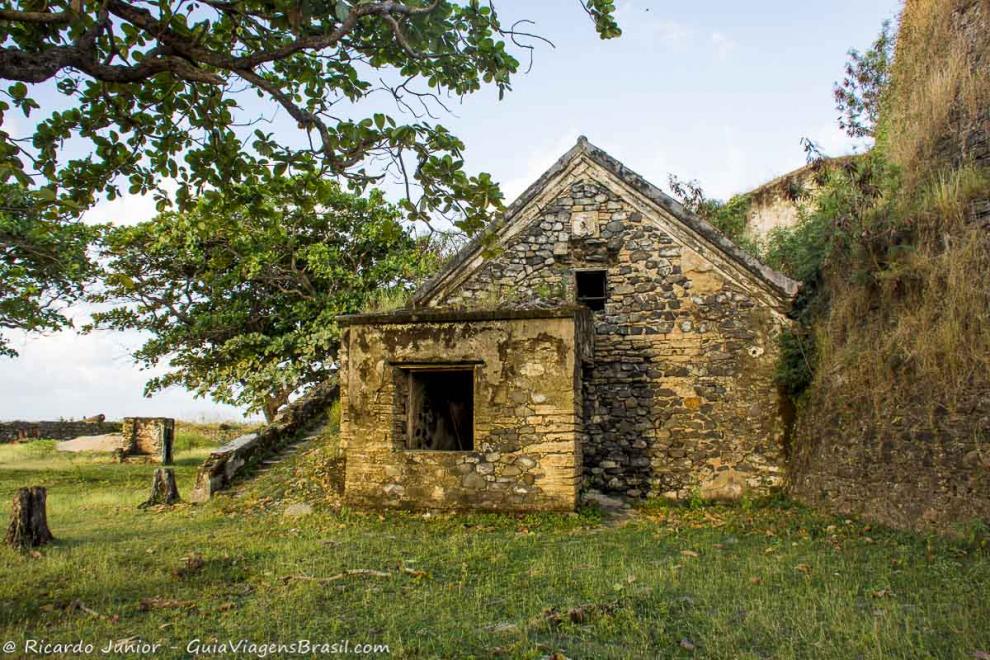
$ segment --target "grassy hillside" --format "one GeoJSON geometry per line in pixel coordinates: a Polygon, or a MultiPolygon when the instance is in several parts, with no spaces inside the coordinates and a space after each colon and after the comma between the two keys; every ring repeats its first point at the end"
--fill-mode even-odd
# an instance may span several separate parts
{"type": "Polygon", "coordinates": [[[803,334],[790,341],[789,360],[782,371],[793,394],[801,394],[796,437],[796,491],[813,502],[864,513],[903,526],[945,525],[968,519],[990,521],[990,247],[990,217],[984,216],[990,189],[990,5],[985,0],[908,0],[903,11],[889,88],[881,106],[876,147],[869,155],[831,173],[816,212],[778,245],[773,261],[805,280],[808,287],[799,305],[803,334]]]}

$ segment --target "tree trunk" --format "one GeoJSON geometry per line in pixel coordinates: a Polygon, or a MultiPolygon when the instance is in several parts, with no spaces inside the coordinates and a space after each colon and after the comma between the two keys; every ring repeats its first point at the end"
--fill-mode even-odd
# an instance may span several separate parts
{"type": "Polygon", "coordinates": [[[147,508],[158,505],[171,505],[181,500],[177,487],[175,476],[174,469],[170,468],[158,468],[155,472],[152,487],[151,494],[148,500],[140,505],[139,508],[147,508]]]}
{"type": "Polygon", "coordinates": [[[14,497],[10,523],[5,538],[6,543],[12,547],[22,550],[47,544],[54,539],[48,527],[46,509],[46,488],[36,486],[28,488],[19,488],[14,497]]]}
{"type": "Polygon", "coordinates": [[[263,412],[267,424],[271,424],[283,406],[287,403],[293,390],[282,389],[265,397],[263,404],[263,412]]]}

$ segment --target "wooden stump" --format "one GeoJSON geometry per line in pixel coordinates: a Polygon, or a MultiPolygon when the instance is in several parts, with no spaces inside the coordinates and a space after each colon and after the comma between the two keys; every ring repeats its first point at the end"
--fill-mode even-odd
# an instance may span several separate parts
{"type": "Polygon", "coordinates": [[[47,544],[54,539],[47,525],[46,502],[46,491],[44,487],[35,486],[28,488],[21,488],[15,493],[10,521],[5,538],[7,544],[19,550],[23,550],[47,544]]]}
{"type": "Polygon", "coordinates": [[[181,500],[177,487],[174,470],[173,468],[158,468],[155,472],[152,487],[151,494],[148,500],[140,505],[139,508],[146,508],[158,505],[171,505],[181,500]]]}

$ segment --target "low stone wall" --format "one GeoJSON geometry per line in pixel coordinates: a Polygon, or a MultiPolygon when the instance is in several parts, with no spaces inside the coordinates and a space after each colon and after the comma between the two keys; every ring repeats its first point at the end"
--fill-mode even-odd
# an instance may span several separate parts
{"type": "Polygon", "coordinates": [[[921,419],[910,410],[892,411],[892,422],[884,428],[877,428],[877,421],[847,406],[840,408],[813,397],[816,411],[800,416],[795,431],[796,450],[789,479],[789,492],[796,498],[813,506],[841,514],[858,516],[890,526],[919,531],[944,530],[978,521],[990,523],[990,404],[990,397],[975,396],[967,414],[946,414],[934,420],[921,419]]]}
{"type": "Polygon", "coordinates": [[[41,421],[37,422],[19,421],[0,422],[0,443],[16,442],[21,440],[42,439],[68,440],[82,436],[88,436],[101,435],[120,432],[122,427],[121,422],[57,421],[41,421]]]}
{"type": "Polygon", "coordinates": [[[338,395],[339,389],[336,381],[326,381],[314,387],[303,396],[285,407],[272,423],[253,433],[242,435],[211,453],[198,470],[195,485],[190,497],[192,502],[206,502],[217,492],[227,489],[238,476],[299,437],[299,433],[323,420],[330,406],[338,395]]]}

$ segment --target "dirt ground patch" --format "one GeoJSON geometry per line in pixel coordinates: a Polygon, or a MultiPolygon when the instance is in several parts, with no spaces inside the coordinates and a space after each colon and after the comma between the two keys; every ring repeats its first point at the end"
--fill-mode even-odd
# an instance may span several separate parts
{"type": "Polygon", "coordinates": [[[117,449],[123,447],[123,437],[119,434],[103,434],[105,435],[84,436],[58,443],[56,447],[59,451],[74,452],[82,452],[86,451],[101,452],[112,452],[117,449]]]}

